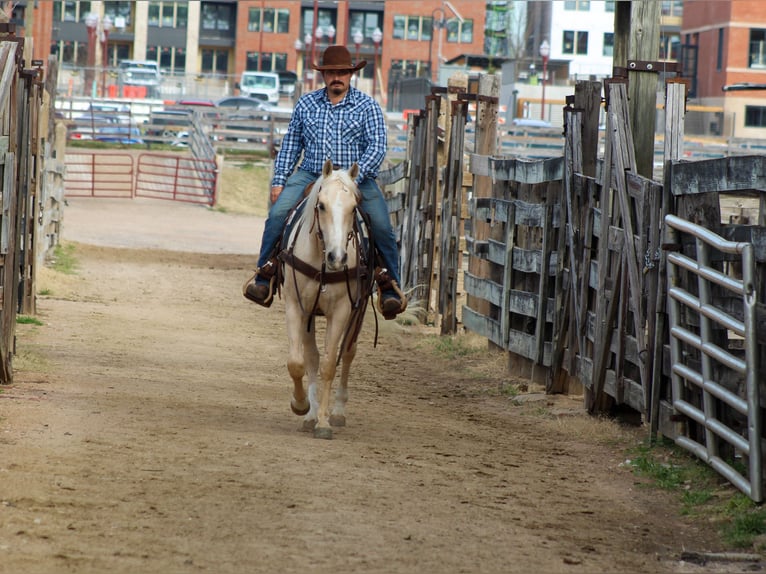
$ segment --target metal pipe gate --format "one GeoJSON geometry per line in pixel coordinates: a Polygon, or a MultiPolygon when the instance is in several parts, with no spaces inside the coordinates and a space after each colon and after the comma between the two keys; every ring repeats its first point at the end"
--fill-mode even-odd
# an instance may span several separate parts
{"type": "Polygon", "coordinates": [[[672,402],[674,410],[700,425],[704,430],[704,443],[691,437],[687,425],[677,434],[676,443],[701,458],[753,500],[759,502],[763,501],[761,438],[762,425],[759,404],[758,376],[759,372],[756,331],[755,262],[752,243],[728,241],[705,228],[669,214],[665,218],[668,244],[681,246],[681,233],[693,236],[696,248],[696,259],[679,252],[669,252],[667,258],[668,290],[668,311],[670,327],[672,402]],[[716,251],[741,257],[742,279],[735,278],[713,267],[712,256],[716,251]],[[743,339],[744,358],[721,346],[713,333],[716,327],[743,339]],[[722,439],[748,459],[747,478],[721,455],[722,439]],[[740,301],[742,320],[722,310],[714,301],[715,288],[740,301]],[[744,435],[729,426],[720,418],[726,406],[748,419],[744,435]],[[733,392],[714,378],[727,368],[744,384],[744,393],[733,392]],[[697,296],[682,287],[681,269],[696,278],[697,296]],[[694,404],[700,402],[695,396],[701,391],[701,407],[694,404]],[[698,329],[689,325],[699,324],[698,329]]]}

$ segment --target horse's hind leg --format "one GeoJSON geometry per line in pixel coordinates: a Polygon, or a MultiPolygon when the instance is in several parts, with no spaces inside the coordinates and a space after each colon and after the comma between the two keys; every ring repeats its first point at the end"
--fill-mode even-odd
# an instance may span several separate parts
{"type": "Polygon", "coordinates": [[[342,358],[340,381],[335,394],[335,402],[329,420],[331,426],[338,427],[342,427],[346,425],[345,408],[348,398],[348,378],[351,365],[356,353],[356,342],[350,348],[343,353],[342,358]]]}

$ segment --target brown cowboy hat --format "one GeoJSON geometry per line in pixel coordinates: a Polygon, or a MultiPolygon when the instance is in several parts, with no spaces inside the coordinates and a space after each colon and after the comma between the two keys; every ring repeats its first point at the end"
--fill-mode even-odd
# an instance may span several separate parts
{"type": "Polygon", "coordinates": [[[321,64],[313,64],[312,68],[319,71],[336,70],[350,70],[354,72],[366,67],[366,61],[362,60],[354,66],[351,59],[351,54],[345,46],[339,45],[331,45],[324,51],[321,64]]]}

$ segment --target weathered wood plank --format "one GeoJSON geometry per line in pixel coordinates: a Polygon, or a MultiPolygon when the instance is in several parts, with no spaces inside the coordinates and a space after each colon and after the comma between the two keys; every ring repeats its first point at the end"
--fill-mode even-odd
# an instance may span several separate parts
{"type": "Polygon", "coordinates": [[[758,190],[766,190],[766,156],[736,156],[696,161],[692,162],[674,161],[670,162],[670,191],[675,196],[727,191],[732,192],[758,190]]]}
{"type": "Polygon", "coordinates": [[[469,162],[468,171],[475,175],[488,177],[495,181],[505,181],[530,184],[535,184],[555,180],[561,180],[564,172],[564,164],[563,157],[559,157],[541,160],[531,160],[516,158],[502,158],[486,155],[469,154],[469,162]]]}
{"type": "Polygon", "coordinates": [[[465,327],[469,330],[484,337],[499,347],[505,349],[500,323],[484,316],[475,311],[468,306],[464,306],[462,310],[462,320],[465,327]]]}

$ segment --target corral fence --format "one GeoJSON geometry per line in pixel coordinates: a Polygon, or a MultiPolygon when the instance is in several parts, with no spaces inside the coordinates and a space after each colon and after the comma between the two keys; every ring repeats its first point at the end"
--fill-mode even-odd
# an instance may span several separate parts
{"type": "Polygon", "coordinates": [[[12,359],[15,352],[16,320],[18,313],[31,314],[36,313],[36,289],[37,271],[58,244],[62,212],[64,166],[62,148],[52,148],[56,140],[53,117],[47,112],[52,109],[51,94],[55,92],[56,62],[48,62],[47,78],[43,72],[44,62],[31,60],[28,45],[13,33],[13,25],[0,23],[0,189],[0,353],[0,383],[13,383],[12,359]],[[31,62],[31,67],[26,67],[25,62],[31,62]]]}
{"type": "Polygon", "coordinates": [[[628,409],[639,413],[653,434],[662,434],[703,459],[754,500],[763,501],[762,412],[766,397],[766,156],[735,156],[689,161],[684,142],[685,84],[673,81],[666,82],[663,169],[659,180],[644,178],[637,171],[625,81],[607,82],[606,137],[598,135],[602,86],[596,82],[579,82],[564,111],[564,154],[542,159],[503,155],[497,131],[497,79],[484,75],[475,95],[459,84],[433,89],[420,112],[410,117],[405,175],[389,200],[400,239],[403,285],[428,309],[444,335],[467,329],[486,337],[490,344],[506,351],[513,371],[545,384],[547,393],[584,393],[585,406],[591,413],[628,409]],[[464,137],[466,111],[469,101],[476,101],[475,133],[464,137]]]}
{"type": "Polygon", "coordinates": [[[218,161],[214,158],[199,158],[191,154],[144,153],[134,154],[114,152],[84,150],[76,153],[71,152],[66,155],[67,166],[65,197],[90,197],[131,199],[137,197],[173,200],[213,206],[217,201],[219,180],[218,161]]]}

